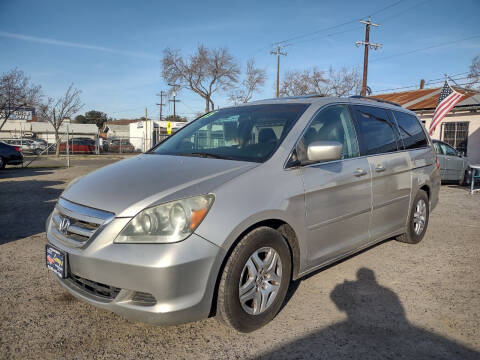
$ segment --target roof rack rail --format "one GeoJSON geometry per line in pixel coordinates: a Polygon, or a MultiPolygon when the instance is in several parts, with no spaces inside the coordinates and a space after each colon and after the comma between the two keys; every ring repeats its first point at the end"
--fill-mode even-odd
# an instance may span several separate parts
{"type": "Polygon", "coordinates": [[[374,101],[385,103],[396,106],[401,107],[402,107],[402,105],[391,101],[380,99],[373,97],[369,96],[353,95],[355,96],[350,96],[350,98],[358,99],[362,99],[374,101]]]}
{"type": "MultiPolygon", "coordinates": [[[[320,97],[324,97],[327,95],[319,94],[311,94],[309,95],[292,96],[280,97],[265,99],[263,100],[280,100],[297,99],[301,99],[305,98],[305,99],[309,98],[320,97]]],[[[261,101],[263,101],[262,99],[261,101]]]]}

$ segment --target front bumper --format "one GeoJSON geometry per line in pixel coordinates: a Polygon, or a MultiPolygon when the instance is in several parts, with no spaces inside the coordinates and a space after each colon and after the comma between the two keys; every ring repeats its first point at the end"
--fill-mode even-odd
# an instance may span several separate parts
{"type": "Polygon", "coordinates": [[[62,279],[55,275],[56,280],[69,292],[77,298],[101,308],[109,310],[132,320],[161,325],[173,325],[198,320],[209,316],[216,280],[224,255],[224,250],[195,234],[181,242],[168,244],[114,244],[113,240],[128,219],[113,219],[92,241],[81,248],[72,248],[57,239],[50,230],[53,225],[49,220],[47,235],[48,242],[68,254],[69,273],[83,279],[88,279],[87,284],[96,283],[117,289],[112,297],[99,296],[88,286],[81,287],[72,278],[62,279]],[[138,302],[138,294],[149,295],[153,302],[138,302]]]}

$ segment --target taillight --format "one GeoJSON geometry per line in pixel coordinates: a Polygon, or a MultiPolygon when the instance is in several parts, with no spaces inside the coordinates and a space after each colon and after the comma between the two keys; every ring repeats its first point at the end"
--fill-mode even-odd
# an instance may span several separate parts
{"type": "Polygon", "coordinates": [[[21,152],[21,148],[16,146],[14,146],[14,147],[17,152],[21,152]]]}
{"type": "Polygon", "coordinates": [[[435,156],[435,164],[437,169],[440,169],[440,164],[438,160],[438,156],[436,154],[435,156]]]}

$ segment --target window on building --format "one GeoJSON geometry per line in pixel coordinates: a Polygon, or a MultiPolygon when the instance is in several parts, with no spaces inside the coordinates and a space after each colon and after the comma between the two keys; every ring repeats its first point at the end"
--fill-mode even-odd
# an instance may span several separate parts
{"type": "Polygon", "coordinates": [[[468,136],[469,122],[443,122],[442,124],[443,132],[442,140],[454,148],[458,151],[463,153],[463,154],[467,155],[468,140],[468,136]]]}

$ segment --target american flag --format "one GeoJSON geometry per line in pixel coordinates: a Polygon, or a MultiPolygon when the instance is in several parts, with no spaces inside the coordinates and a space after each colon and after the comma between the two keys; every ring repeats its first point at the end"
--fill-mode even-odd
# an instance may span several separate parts
{"type": "Polygon", "coordinates": [[[457,92],[451,88],[446,80],[439,97],[432,121],[430,125],[429,131],[430,137],[435,130],[438,124],[442,121],[445,116],[464,96],[463,94],[457,92]]]}

